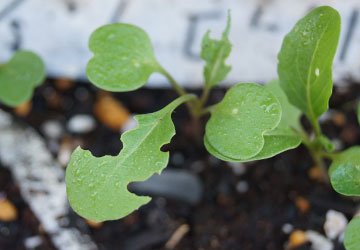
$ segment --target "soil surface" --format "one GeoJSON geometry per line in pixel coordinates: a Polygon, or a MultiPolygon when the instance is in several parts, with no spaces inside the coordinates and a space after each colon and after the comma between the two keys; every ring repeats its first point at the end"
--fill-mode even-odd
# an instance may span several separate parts
{"type": "MultiPolygon", "coordinates": [[[[194,136],[193,131],[194,127],[184,105],[172,115],[177,132],[170,144],[165,147],[170,153],[170,163],[168,168],[185,169],[200,177],[204,190],[201,201],[195,205],[190,205],[180,201],[156,197],[147,205],[123,219],[99,224],[87,223],[72,211],[70,226],[78,227],[82,231],[89,233],[101,249],[116,250],[174,249],[205,250],[217,249],[266,250],[274,250],[285,249],[290,233],[283,230],[285,224],[290,224],[293,229],[305,230],[313,230],[323,234],[326,212],[331,209],[341,212],[351,219],[357,208],[356,201],[338,194],[327,184],[322,183],[314,178],[312,161],[306,149],[301,146],[294,150],[288,151],[271,159],[243,164],[231,164],[220,161],[209,155],[203,147],[201,137],[194,136]],[[175,231],[180,234],[179,242],[169,242],[175,231]]],[[[56,80],[48,80],[45,84],[36,90],[30,113],[21,119],[28,123],[44,136],[57,158],[57,147],[42,131],[42,124],[49,120],[57,120],[65,129],[62,136],[54,142],[61,145],[65,138],[90,150],[98,157],[106,154],[117,155],[121,148],[120,133],[113,131],[97,120],[96,127],[93,131],[85,134],[74,134],[66,130],[66,122],[76,114],[88,114],[93,116],[93,107],[99,91],[88,84],[83,83],[69,84],[62,88],[56,80]]],[[[17,208],[19,215],[17,220],[10,222],[0,222],[0,250],[25,249],[25,240],[32,236],[40,236],[42,243],[35,249],[54,249],[29,208],[22,199],[17,186],[12,180],[10,172],[0,166],[0,192],[10,200],[17,208]]],[[[336,141],[337,148],[343,148],[360,143],[360,130],[356,120],[355,104],[360,95],[360,84],[344,88],[335,88],[330,104],[331,112],[322,120],[322,127],[325,134],[336,141]]],[[[133,114],[153,112],[163,107],[177,96],[172,90],[154,90],[144,89],[128,93],[112,94],[116,99],[133,114]]],[[[216,103],[223,97],[225,89],[215,89],[209,102],[216,103]]],[[[342,244],[334,240],[335,250],[344,249],[342,244]]],[[[307,243],[295,249],[311,249],[311,244],[307,243]]],[[[12,110],[1,107],[12,113],[16,116],[12,110]]]]}

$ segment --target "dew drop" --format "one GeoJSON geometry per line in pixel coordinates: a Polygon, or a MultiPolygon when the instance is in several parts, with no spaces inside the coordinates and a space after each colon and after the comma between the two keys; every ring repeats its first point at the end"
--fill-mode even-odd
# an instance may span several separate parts
{"type": "Polygon", "coordinates": [[[315,75],[318,77],[320,75],[320,71],[319,68],[316,68],[315,71],[315,75]]]}

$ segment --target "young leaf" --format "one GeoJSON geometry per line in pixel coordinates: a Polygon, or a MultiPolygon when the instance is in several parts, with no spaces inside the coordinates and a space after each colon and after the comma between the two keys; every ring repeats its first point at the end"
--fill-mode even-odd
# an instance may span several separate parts
{"type": "Polygon", "coordinates": [[[335,158],[332,163],[329,170],[330,180],[332,185],[335,190],[341,194],[351,196],[360,196],[360,146],[355,146],[357,147],[352,147],[343,152],[336,157],[335,158]]]}
{"type": "Polygon", "coordinates": [[[323,113],[328,109],[328,102],[332,92],[332,64],[338,43],[340,31],[340,17],[337,11],[330,7],[319,7],[313,10],[297,23],[290,33],[285,37],[278,57],[279,61],[278,68],[280,83],[290,102],[304,112],[312,123],[323,113]]]}
{"type": "Polygon", "coordinates": [[[90,38],[89,45],[90,50],[94,53],[94,57],[89,62],[87,66],[87,74],[91,82],[98,87],[105,90],[118,92],[134,90],[144,85],[152,73],[161,71],[161,67],[155,59],[151,42],[145,31],[138,27],[128,24],[110,24],[101,27],[94,31],[90,38]]]}
{"type": "Polygon", "coordinates": [[[43,81],[45,77],[45,67],[43,62],[40,57],[33,53],[28,51],[17,51],[11,59],[10,61],[4,64],[0,65],[0,101],[9,106],[13,107],[18,105],[30,99],[33,93],[34,88],[40,85],[43,81]]]}
{"type": "Polygon", "coordinates": [[[228,39],[228,35],[230,30],[231,17],[229,12],[228,16],[227,25],[222,35],[222,39],[220,40],[210,39],[210,31],[207,31],[203,38],[202,43],[201,57],[207,62],[204,68],[204,72],[205,82],[206,86],[211,87],[216,85],[226,77],[231,70],[231,66],[226,65],[225,61],[230,54],[231,50],[231,44],[228,39]]]}
{"type": "Polygon", "coordinates": [[[263,87],[259,85],[251,83],[242,83],[234,86],[227,92],[223,100],[212,108],[211,113],[211,117],[206,125],[205,140],[206,144],[211,145],[209,152],[215,155],[216,153],[210,149],[214,149],[222,155],[228,158],[237,159],[248,159],[258,154],[264,146],[264,134],[268,131],[272,130],[279,124],[281,117],[281,107],[279,102],[274,95],[263,87]]]}
{"type": "Polygon", "coordinates": [[[360,217],[355,217],[349,223],[345,232],[344,243],[346,250],[359,250],[360,248],[360,217]]]}
{"type": "Polygon", "coordinates": [[[113,220],[121,218],[127,215],[150,201],[151,197],[140,196],[130,193],[127,189],[128,184],[132,182],[143,181],[149,178],[155,173],[160,174],[168,163],[169,153],[160,151],[161,146],[169,142],[175,132],[174,126],[171,119],[171,113],[178,105],[191,99],[196,98],[192,95],[186,95],[177,99],[161,110],[150,114],[134,116],[138,123],[138,127],[123,134],[121,138],[123,144],[123,148],[118,156],[106,156],[98,158],[92,156],[90,152],[79,148],[74,151],[66,171],[66,176],[67,192],[70,204],[77,213],[86,218],[96,221],[113,220]]]}

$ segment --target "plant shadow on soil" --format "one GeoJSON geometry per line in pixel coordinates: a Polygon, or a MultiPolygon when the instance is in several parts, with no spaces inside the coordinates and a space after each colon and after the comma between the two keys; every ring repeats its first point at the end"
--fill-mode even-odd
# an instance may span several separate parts
{"type": "MultiPolygon", "coordinates": [[[[271,159],[255,162],[238,167],[218,160],[208,154],[202,144],[192,133],[192,125],[184,105],[174,112],[173,119],[177,132],[172,141],[166,148],[171,151],[169,168],[186,169],[199,176],[203,184],[204,190],[201,202],[196,205],[188,205],[182,202],[155,196],[150,203],[122,220],[106,222],[97,227],[91,227],[73,212],[70,212],[71,221],[68,226],[74,226],[89,234],[101,249],[122,249],[129,250],[162,249],[176,229],[186,223],[190,230],[173,249],[204,249],[281,250],[290,236],[282,231],[283,225],[287,223],[300,230],[314,230],[323,234],[323,228],[326,212],[331,209],[343,212],[350,220],[356,209],[356,201],[337,194],[330,186],[321,183],[309,177],[310,170],[313,166],[310,156],[304,147],[286,152],[271,159]],[[308,208],[304,209],[296,202],[300,199],[306,201],[308,208]],[[240,174],[235,168],[245,167],[246,171],[240,174]],[[176,162],[172,159],[174,155],[180,156],[176,162]]],[[[79,83],[65,89],[60,89],[53,83],[57,80],[48,80],[44,85],[36,90],[31,112],[23,119],[42,134],[41,124],[50,119],[55,119],[64,124],[76,113],[93,115],[93,106],[98,90],[88,84],[79,83]]],[[[322,124],[324,133],[332,139],[341,139],[344,147],[360,144],[360,129],[356,121],[355,102],[360,96],[360,85],[354,84],[344,90],[336,88],[330,102],[330,108],[339,111],[330,115],[322,124]]],[[[112,94],[132,113],[146,113],[158,110],[175,98],[176,94],[170,90],[158,90],[144,89],[128,93],[112,94]]],[[[66,133],[73,140],[79,140],[98,157],[107,154],[116,155],[121,148],[120,135],[98,122],[95,131],[83,135],[66,133]]],[[[9,223],[0,223],[0,227],[4,226],[17,232],[16,240],[11,240],[14,245],[10,245],[9,239],[0,232],[0,246],[6,246],[10,249],[22,249],[17,246],[29,233],[17,230],[28,223],[26,218],[20,217],[17,221],[9,223]]],[[[11,196],[10,190],[17,186],[12,182],[13,187],[4,188],[9,179],[1,177],[0,182],[1,191],[6,194],[20,210],[25,206],[23,201],[18,204],[16,196],[11,196]]],[[[226,90],[219,88],[212,93],[210,102],[214,103],[220,101],[226,90]]],[[[341,243],[335,242],[335,249],[344,249],[341,243]]],[[[309,243],[295,249],[310,249],[309,243]]],[[[30,234],[35,235],[39,233],[33,228],[30,234]]],[[[50,245],[38,249],[53,249],[50,245]]],[[[5,170],[0,168],[2,176],[5,170]]]]}

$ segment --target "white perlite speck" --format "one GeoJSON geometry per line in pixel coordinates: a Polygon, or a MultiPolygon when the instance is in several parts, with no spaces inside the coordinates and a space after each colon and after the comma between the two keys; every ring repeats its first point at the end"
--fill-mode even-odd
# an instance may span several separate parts
{"type": "Polygon", "coordinates": [[[64,176],[64,172],[59,165],[52,157],[48,150],[42,138],[31,128],[17,124],[8,114],[0,110],[0,160],[2,164],[9,168],[15,180],[19,186],[23,197],[39,220],[43,228],[50,237],[54,245],[60,250],[95,250],[98,248],[91,240],[88,235],[84,235],[75,228],[62,228],[60,218],[67,217],[69,207],[66,195],[66,190],[64,176]]]}
{"type": "Polygon", "coordinates": [[[67,126],[67,127],[70,132],[77,133],[88,133],[94,130],[96,126],[96,122],[93,117],[89,116],[91,115],[81,114],[79,114],[74,116],[68,121],[67,126]]]}
{"type": "Polygon", "coordinates": [[[325,236],[315,231],[310,230],[306,231],[306,236],[309,242],[311,242],[311,249],[314,250],[333,250],[334,246],[334,245],[331,240],[327,239],[325,236]]]}
{"type": "Polygon", "coordinates": [[[333,240],[340,236],[345,232],[348,222],[348,221],[344,214],[341,214],[343,213],[332,210],[328,210],[326,216],[326,220],[324,224],[324,230],[328,238],[333,240]]]}

